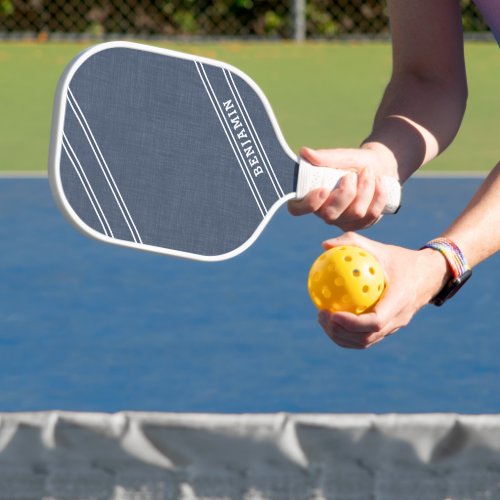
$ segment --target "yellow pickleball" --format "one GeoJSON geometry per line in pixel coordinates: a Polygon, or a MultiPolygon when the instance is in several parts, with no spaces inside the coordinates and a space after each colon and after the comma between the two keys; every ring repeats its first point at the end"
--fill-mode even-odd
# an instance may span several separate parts
{"type": "Polygon", "coordinates": [[[365,250],[355,246],[339,246],[328,250],[318,257],[311,267],[308,278],[308,290],[314,304],[320,309],[325,309],[332,312],[347,311],[357,314],[368,312],[377,302],[385,289],[385,279],[383,269],[375,257],[365,250]]]}

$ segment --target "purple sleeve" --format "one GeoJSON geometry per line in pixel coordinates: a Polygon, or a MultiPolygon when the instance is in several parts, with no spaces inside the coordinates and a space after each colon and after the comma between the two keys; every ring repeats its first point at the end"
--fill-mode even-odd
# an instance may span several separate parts
{"type": "Polygon", "coordinates": [[[486,22],[489,26],[498,44],[500,45],[500,0],[474,0],[477,6],[481,12],[486,22]]]}

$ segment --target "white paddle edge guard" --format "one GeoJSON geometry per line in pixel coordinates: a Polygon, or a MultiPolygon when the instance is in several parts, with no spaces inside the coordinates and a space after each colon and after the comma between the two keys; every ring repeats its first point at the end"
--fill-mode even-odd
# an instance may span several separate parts
{"type": "MultiPolygon", "coordinates": [[[[314,189],[325,188],[332,190],[337,186],[341,178],[350,171],[326,167],[313,166],[308,162],[300,158],[297,183],[296,195],[297,199],[301,199],[314,189]]],[[[380,179],[387,198],[383,213],[386,214],[394,214],[400,209],[402,191],[401,186],[396,178],[385,176],[380,179]]]]}
{"type": "Polygon", "coordinates": [[[295,198],[296,193],[290,193],[278,199],[268,210],[266,215],[248,240],[238,247],[226,253],[214,255],[205,255],[113,238],[102,234],[85,223],[74,210],[68,200],[62,184],[60,168],[63,128],[66,109],[65,105],[69,84],[74,75],[81,65],[88,59],[99,52],[115,48],[125,48],[162,55],[173,56],[177,58],[211,64],[231,71],[245,81],[256,92],[268,114],[279,142],[290,158],[298,162],[297,157],[289,147],[285,140],[269,101],[261,89],[249,76],[239,69],[227,63],[213,59],[149,45],[117,40],[94,45],[83,50],[74,57],[66,66],[58,82],[54,98],[48,162],[48,177],[53,197],[58,207],[68,221],[82,234],[95,240],[117,246],[190,260],[205,262],[220,262],[236,257],[248,249],[258,238],[279,208],[288,201],[295,198]]]}

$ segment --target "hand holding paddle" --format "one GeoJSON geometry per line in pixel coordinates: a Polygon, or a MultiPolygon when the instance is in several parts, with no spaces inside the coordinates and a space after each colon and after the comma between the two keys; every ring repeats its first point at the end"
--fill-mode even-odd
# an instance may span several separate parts
{"type": "Polygon", "coordinates": [[[300,152],[301,157],[313,165],[338,169],[347,173],[333,190],[325,188],[314,190],[301,199],[288,201],[289,212],[295,216],[314,213],[329,224],[335,225],[346,231],[363,229],[372,225],[378,221],[387,210],[386,206],[391,195],[391,183],[386,182],[393,176],[382,177],[379,172],[384,172],[390,163],[378,150],[368,149],[334,149],[314,150],[307,148],[302,148],[300,152]]]}

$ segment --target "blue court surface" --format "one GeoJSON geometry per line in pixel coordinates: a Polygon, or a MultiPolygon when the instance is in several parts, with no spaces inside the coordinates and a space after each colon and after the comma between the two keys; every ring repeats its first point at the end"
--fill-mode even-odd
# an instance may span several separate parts
{"type": "MultiPolygon", "coordinates": [[[[455,299],[441,308],[425,307],[409,326],[368,351],[345,351],[331,342],[316,323],[316,311],[309,299],[305,285],[310,265],[321,251],[321,241],[340,232],[312,216],[293,219],[283,206],[253,247],[233,260],[208,265],[110,246],[84,238],[68,224],[54,205],[46,178],[0,180],[0,239],[1,243],[0,320],[0,411],[66,410],[112,412],[122,410],[206,412],[428,412],[492,413],[500,411],[500,338],[498,298],[500,294],[500,255],[478,266],[470,282],[455,299]]],[[[416,248],[440,233],[463,207],[481,181],[476,178],[417,178],[406,183],[402,208],[397,216],[386,216],[380,224],[364,233],[378,240],[416,248]]]]}

